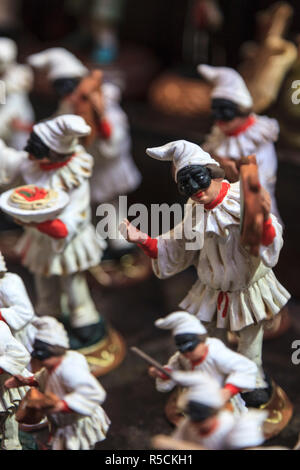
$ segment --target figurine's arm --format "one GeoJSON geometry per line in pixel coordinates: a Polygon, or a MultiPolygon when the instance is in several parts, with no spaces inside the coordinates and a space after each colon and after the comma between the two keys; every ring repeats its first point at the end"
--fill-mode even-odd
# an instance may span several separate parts
{"type": "Polygon", "coordinates": [[[275,216],[271,214],[268,219],[264,223],[262,241],[259,252],[261,258],[264,264],[268,267],[272,268],[277,264],[280,252],[283,245],[282,231],[282,227],[275,216]]]}
{"type": "Polygon", "coordinates": [[[214,358],[215,363],[219,371],[223,372],[226,377],[225,381],[224,388],[230,391],[232,396],[240,391],[253,390],[256,385],[256,378],[258,370],[255,363],[244,356],[233,351],[225,346],[220,340],[213,338],[209,347],[210,351],[214,358]]]}
{"type": "Polygon", "coordinates": [[[21,278],[17,275],[13,273],[6,273],[0,284],[1,293],[0,312],[0,319],[6,322],[12,330],[17,331],[23,328],[33,319],[34,315],[33,307],[29,298],[24,284],[21,278]]]}
{"type": "Polygon", "coordinates": [[[14,376],[19,374],[23,374],[25,368],[30,360],[30,356],[28,352],[22,344],[14,338],[8,326],[2,321],[0,321],[0,369],[14,376]]]}

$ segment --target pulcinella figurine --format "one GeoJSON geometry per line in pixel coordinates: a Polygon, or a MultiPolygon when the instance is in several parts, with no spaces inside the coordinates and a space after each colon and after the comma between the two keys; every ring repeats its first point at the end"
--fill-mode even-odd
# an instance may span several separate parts
{"type": "Polygon", "coordinates": [[[238,336],[238,352],[254,362],[258,368],[256,389],[244,395],[247,406],[258,407],[269,402],[275,389],[265,375],[262,363],[262,348],[264,324],[277,315],[290,298],[289,294],[276,278],[271,268],[276,265],[282,245],[282,227],[274,215],[270,213],[270,199],[266,191],[261,187],[260,192],[264,218],[261,242],[258,256],[251,255],[247,248],[242,245],[240,237],[241,212],[240,189],[239,183],[229,184],[224,178],[224,171],[214,159],[199,146],[187,141],[179,140],[160,147],[147,149],[147,155],[161,161],[172,161],[179,192],[184,195],[190,197],[184,220],[169,233],[154,239],[140,231],[125,219],[119,229],[128,240],[139,245],[151,257],[154,273],[163,280],[192,266],[196,267],[198,279],[190,291],[180,304],[181,308],[196,316],[206,324],[210,335],[221,337],[226,343],[226,331],[234,331],[238,336]],[[186,248],[191,241],[191,235],[184,232],[187,225],[196,243],[191,250],[186,248]],[[203,210],[197,211],[199,204],[203,210]]]}
{"type": "Polygon", "coordinates": [[[26,368],[30,360],[30,355],[23,345],[16,339],[13,336],[7,324],[2,320],[0,320],[0,427],[1,449],[6,450],[21,450],[22,448],[19,438],[18,431],[18,425],[15,416],[19,403],[25,395],[27,390],[25,386],[19,382],[11,390],[6,386],[6,382],[15,376],[19,376],[30,377],[31,375],[26,368]]]}
{"type": "MultiPolygon", "coordinates": [[[[188,388],[182,404],[185,416],[171,436],[174,448],[182,443],[187,444],[197,445],[200,450],[224,450],[243,449],[260,445],[264,442],[263,423],[268,414],[266,411],[252,410],[237,416],[224,408],[225,400],[218,382],[208,375],[204,373],[194,372],[173,372],[174,379],[183,386],[188,388]]],[[[158,435],[155,442],[159,441],[158,435]]]]}
{"type": "Polygon", "coordinates": [[[73,115],[65,115],[35,124],[26,147],[27,152],[18,152],[3,145],[1,152],[2,182],[6,183],[18,174],[25,183],[48,189],[64,190],[69,196],[69,203],[57,218],[39,223],[24,224],[25,232],[20,241],[17,249],[22,255],[22,263],[34,274],[37,293],[36,314],[41,315],[48,315],[60,318],[62,314],[61,307],[61,296],[64,292],[67,297],[71,326],[79,347],[89,342],[93,343],[102,338],[107,334],[105,325],[98,312],[90,295],[84,272],[99,263],[106,243],[97,236],[90,220],[89,179],[92,173],[93,159],[78,142],[79,137],[89,134],[90,128],[81,117],[73,115]]]}
{"type": "MultiPolygon", "coordinates": [[[[53,318],[43,317],[39,322],[31,355],[41,363],[42,369],[33,376],[26,378],[19,376],[7,381],[6,385],[9,389],[21,384],[38,387],[45,399],[49,398],[53,399],[53,406],[45,410],[51,430],[51,440],[49,444],[52,450],[88,450],[93,448],[96,443],[105,439],[110,423],[109,419],[101,406],[106,397],[106,393],[101,385],[90,372],[87,362],[84,356],[78,352],[69,350],[69,343],[67,335],[62,325],[53,318]]],[[[42,394],[38,397],[44,398],[42,394]]]]}
{"type": "Polygon", "coordinates": [[[253,101],[244,81],[237,71],[226,67],[215,67],[207,65],[198,65],[198,72],[213,85],[211,106],[213,118],[215,123],[209,135],[203,145],[203,149],[211,154],[221,165],[225,169],[226,178],[231,182],[238,181],[239,175],[240,159],[255,153],[259,170],[260,183],[269,192],[272,201],[271,212],[279,218],[275,194],[277,163],[277,157],[274,144],[278,140],[279,126],[275,119],[271,119],[266,116],[259,116],[252,112],[253,101]]]}
{"type": "Polygon", "coordinates": [[[1,89],[2,96],[1,99],[0,124],[0,138],[4,140],[6,144],[19,150],[23,149],[30,133],[34,122],[34,112],[32,107],[28,98],[28,94],[31,90],[33,82],[32,72],[28,66],[16,63],[17,55],[17,44],[11,39],[2,37],[0,40],[0,67],[1,89]],[[5,104],[3,104],[3,98],[5,94],[5,104]]]}
{"type": "MultiPolygon", "coordinates": [[[[216,338],[207,337],[207,330],[199,320],[193,315],[186,312],[179,311],[168,315],[167,317],[156,320],[155,324],[158,328],[171,330],[174,338],[177,351],[169,360],[165,367],[168,372],[181,371],[193,371],[206,373],[214,378],[219,384],[225,402],[231,400],[234,410],[238,414],[246,410],[244,402],[239,393],[252,391],[256,386],[257,367],[254,362],[226,347],[222,341],[216,338]]],[[[169,392],[175,387],[176,383],[153,367],[149,371],[150,375],[156,378],[156,387],[159,392],[169,392]]],[[[181,417],[176,412],[177,404],[180,400],[180,397],[174,396],[177,398],[174,411],[172,410],[172,401],[170,402],[171,406],[166,408],[166,412],[170,411],[169,419],[177,421],[181,417]]]]}

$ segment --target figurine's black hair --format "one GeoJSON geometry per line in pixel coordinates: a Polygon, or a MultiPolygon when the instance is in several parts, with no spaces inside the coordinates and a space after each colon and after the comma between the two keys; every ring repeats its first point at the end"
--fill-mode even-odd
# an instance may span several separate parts
{"type": "Polygon", "coordinates": [[[33,351],[31,353],[31,357],[41,360],[41,361],[49,358],[55,356],[59,356],[57,357],[64,355],[66,351],[66,349],[60,346],[54,345],[52,345],[40,340],[35,340],[33,347],[33,351]]]}
{"type": "Polygon", "coordinates": [[[35,157],[37,159],[42,159],[46,157],[48,158],[49,156],[50,151],[49,147],[45,144],[43,142],[37,134],[33,131],[32,131],[26,145],[24,150],[35,157]]]}
{"type": "Polygon", "coordinates": [[[180,194],[190,197],[202,189],[206,189],[210,186],[212,177],[210,169],[204,166],[200,165],[191,165],[185,167],[178,172],[177,177],[177,184],[180,194]]]}
{"type": "Polygon", "coordinates": [[[188,334],[179,334],[174,336],[176,346],[178,350],[182,353],[193,351],[199,343],[204,342],[205,342],[206,339],[206,335],[188,334]]]}
{"type": "Polygon", "coordinates": [[[52,82],[52,85],[56,93],[60,99],[72,93],[77,87],[81,79],[79,78],[72,78],[64,77],[66,78],[61,78],[57,79],[52,82]]]}
{"type": "Polygon", "coordinates": [[[230,121],[237,117],[245,117],[250,114],[250,110],[246,110],[241,108],[238,104],[230,100],[226,99],[216,98],[212,98],[212,116],[215,121],[230,121]]]}
{"type": "Polygon", "coordinates": [[[218,410],[214,408],[208,406],[191,400],[191,401],[188,402],[185,412],[189,417],[191,421],[196,422],[201,422],[212,416],[216,414],[218,410]]]}

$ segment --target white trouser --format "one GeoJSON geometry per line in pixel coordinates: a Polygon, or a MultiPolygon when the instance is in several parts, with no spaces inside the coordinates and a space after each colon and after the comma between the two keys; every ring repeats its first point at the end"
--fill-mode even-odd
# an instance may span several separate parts
{"type": "Polygon", "coordinates": [[[4,413],[0,413],[0,431],[1,445],[1,449],[6,450],[22,450],[21,444],[19,440],[18,430],[19,426],[16,420],[14,411],[4,413]]]}
{"type": "Polygon", "coordinates": [[[62,313],[62,307],[61,303],[63,294],[66,298],[70,316],[70,323],[73,328],[86,326],[97,323],[100,317],[95,305],[91,297],[84,272],[77,273],[65,276],[56,276],[46,277],[35,274],[35,281],[37,293],[37,304],[36,311],[37,315],[42,316],[47,315],[59,318],[62,313]]]}

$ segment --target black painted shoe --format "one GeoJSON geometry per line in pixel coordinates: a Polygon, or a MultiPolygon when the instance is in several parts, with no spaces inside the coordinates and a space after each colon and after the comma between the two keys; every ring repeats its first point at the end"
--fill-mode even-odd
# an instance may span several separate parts
{"type": "Polygon", "coordinates": [[[264,405],[270,401],[273,391],[273,387],[271,381],[267,376],[265,379],[268,384],[269,385],[265,388],[257,388],[250,392],[241,393],[241,396],[245,402],[247,407],[250,408],[259,408],[263,405],[264,405]]]}
{"type": "Polygon", "coordinates": [[[70,343],[71,349],[80,349],[94,345],[103,339],[104,339],[107,334],[107,329],[105,323],[102,318],[98,323],[89,325],[83,327],[77,328],[68,328],[68,332],[70,343]]]}

